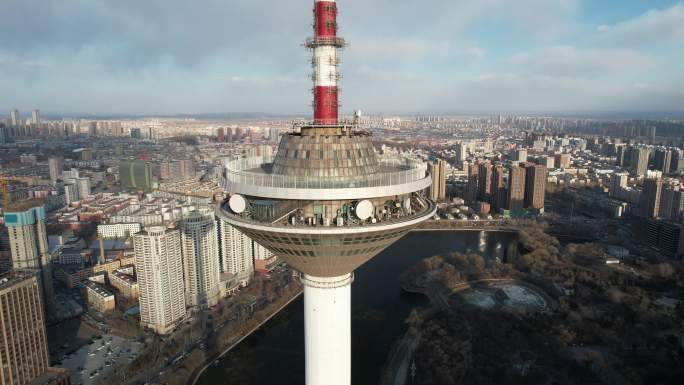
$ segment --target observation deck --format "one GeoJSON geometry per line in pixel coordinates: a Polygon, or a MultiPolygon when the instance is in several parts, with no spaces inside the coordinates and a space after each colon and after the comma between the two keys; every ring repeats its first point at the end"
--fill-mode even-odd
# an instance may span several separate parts
{"type": "Polygon", "coordinates": [[[392,208],[384,215],[372,221],[360,221],[344,220],[334,224],[323,224],[319,222],[308,222],[298,218],[298,210],[294,209],[272,222],[264,222],[247,213],[239,214],[234,213],[226,202],[219,204],[216,210],[218,216],[276,254],[297,270],[306,274],[321,277],[334,277],[351,272],[402,237],[412,228],[421,222],[433,216],[436,212],[436,204],[413,193],[410,208],[392,208]]]}
{"type": "MultiPolygon", "coordinates": [[[[431,181],[425,163],[404,159],[383,159],[378,162],[372,173],[357,175],[322,176],[316,175],[289,175],[273,173],[274,163],[272,156],[248,158],[232,161],[226,163],[222,187],[227,191],[250,196],[278,199],[315,200],[355,199],[359,197],[370,198],[400,195],[422,190],[430,186],[431,181]]],[[[302,171],[314,171],[305,169],[302,171]]]]}
{"type": "Polygon", "coordinates": [[[269,154],[226,162],[221,185],[232,197],[216,208],[217,215],[224,221],[238,229],[282,259],[296,270],[313,277],[337,277],[348,274],[407,233],[413,227],[434,215],[437,206],[423,194],[432,182],[425,163],[411,158],[381,158],[376,155],[370,133],[354,129],[355,125],[339,124],[301,124],[300,130],[283,135],[276,155],[269,154]]]}

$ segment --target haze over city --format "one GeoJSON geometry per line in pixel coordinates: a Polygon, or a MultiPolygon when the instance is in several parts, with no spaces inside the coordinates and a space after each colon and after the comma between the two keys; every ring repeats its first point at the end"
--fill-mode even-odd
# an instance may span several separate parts
{"type": "MultiPolygon", "coordinates": [[[[341,31],[351,44],[344,55],[345,83],[342,92],[343,114],[359,108],[375,114],[534,112],[658,112],[681,115],[684,102],[684,72],[679,68],[684,59],[684,6],[680,1],[494,0],[371,1],[349,0],[340,16],[341,31]]],[[[258,112],[272,114],[303,114],[309,109],[307,52],[296,49],[309,29],[309,15],[299,11],[302,1],[272,0],[266,9],[258,2],[244,0],[187,2],[176,0],[128,1],[77,1],[5,0],[0,5],[4,20],[0,27],[0,108],[27,110],[40,106],[44,114],[147,115],[161,114],[258,112]]]]}

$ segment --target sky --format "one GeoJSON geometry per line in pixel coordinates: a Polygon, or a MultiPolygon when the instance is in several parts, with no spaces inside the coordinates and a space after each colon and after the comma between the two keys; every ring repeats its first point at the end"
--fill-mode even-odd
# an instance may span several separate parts
{"type": "MultiPolygon", "coordinates": [[[[343,53],[341,92],[342,113],[358,109],[375,114],[454,113],[646,111],[684,112],[684,2],[660,0],[338,0],[340,33],[350,43],[343,53]]],[[[313,0],[143,0],[0,0],[0,111],[18,107],[24,114],[37,107],[46,113],[154,115],[206,113],[257,112],[273,114],[307,114],[311,109],[309,53],[300,45],[311,34],[313,0]]]]}

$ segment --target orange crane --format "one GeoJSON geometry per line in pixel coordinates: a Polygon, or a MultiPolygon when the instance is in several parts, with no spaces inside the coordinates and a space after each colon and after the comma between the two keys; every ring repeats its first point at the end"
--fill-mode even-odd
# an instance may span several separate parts
{"type": "Polygon", "coordinates": [[[16,179],[14,177],[10,177],[0,176],[0,189],[2,193],[3,203],[3,209],[7,211],[7,209],[11,203],[11,193],[9,189],[9,185],[11,180],[12,181],[16,179]]]}

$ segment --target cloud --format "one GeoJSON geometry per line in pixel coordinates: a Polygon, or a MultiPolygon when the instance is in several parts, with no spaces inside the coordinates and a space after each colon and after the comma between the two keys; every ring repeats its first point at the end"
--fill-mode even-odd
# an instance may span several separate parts
{"type": "Polygon", "coordinates": [[[618,49],[579,49],[573,46],[554,46],[535,51],[519,53],[508,59],[507,63],[525,73],[550,76],[564,76],[590,78],[602,76],[612,77],[622,74],[634,74],[653,67],[653,62],[648,55],[634,50],[618,49]]]}
{"type": "Polygon", "coordinates": [[[597,28],[597,32],[601,41],[611,44],[633,45],[638,44],[654,44],[661,45],[665,43],[684,43],[684,4],[678,4],[664,10],[658,9],[651,10],[634,19],[628,20],[612,25],[602,25],[597,28]]]}
{"type": "Polygon", "coordinates": [[[101,52],[100,63],[111,69],[126,67],[138,68],[168,61],[181,66],[195,66],[223,51],[243,56],[246,61],[259,59],[259,50],[285,54],[285,48],[303,39],[296,31],[295,25],[306,25],[309,14],[305,12],[295,13],[290,1],[274,0],[269,2],[267,13],[263,3],[245,0],[208,0],[193,2],[174,0],[93,0],[89,1],[73,0],[48,1],[40,0],[3,0],[0,5],[3,21],[0,25],[0,51],[10,51],[21,55],[38,53],[47,54],[56,51],[68,51],[75,54],[90,50],[101,52]]]}
{"type": "MultiPolygon", "coordinates": [[[[291,54],[310,31],[307,27],[311,22],[308,1],[272,0],[266,4],[252,0],[200,0],[191,2],[183,0],[64,0],[56,1],[34,0],[3,0],[0,5],[3,21],[0,25],[0,50],[25,55],[40,53],[46,55],[65,51],[76,54],[86,51],[98,52],[100,57],[94,57],[105,69],[118,70],[127,67],[135,69],[167,62],[186,67],[194,67],[218,56],[232,56],[244,62],[267,64],[279,68],[291,68],[300,62],[291,54]]],[[[499,20],[530,32],[548,35],[567,26],[577,5],[577,0],[436,0],[429,1],[390,0],[347,0],[341,6],[341,33],[353,35],[352,43],[376,48],[395,47],[401,50],[422,50],[419,43],[432,41],[434,45],[463,46],[464,38],[473,26],[483,19],[499,20]]],[[[466,49],[461,55],[479,54],[466,49]]]]}
{"type": "Polygon", "coordinates": [[[684,99],[683,83],[681,80],[676,83],[668,85],[656,85],[617,81],[610,79],[585,79],[573,77],[502,73],[479,76],[460,84],[460,95],[450,99],[464,110],[480,111],[484,105],[486,111],[610,111],[681,111],[681,104],[684,99]]]}
{"type": "MultiPolygon", "coordinates": [[[[581,0],[340,0],[340,32],[351,44],[343,55],[342,110],[357,108],[378,112],[455,111],[466,109],[496,109],[511,106],[575,108],[590,104],[597,110],[624,100],[625,108],[638,105],[635,100],[664,101],[664,105],[684,105],[684,98],[671,87],[684,82],[671,46],[681,41],[682,5],[653,11],[624,22],[596,27],[595,31],[581,30],[581,0]],[[664,35],[669,49],[658,51],[650,47],[664,35]]],[[[58,111],[162,113],[239,111],[304,112],[310,108],[309,54],[299,46],[310,33],[312,0],[272,0],[266,4],[252,0],[52,0],[0,0],[0,85],[0,108],[16,107],[58,111]]]]}

